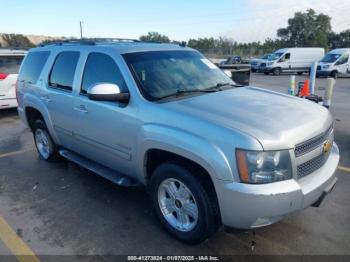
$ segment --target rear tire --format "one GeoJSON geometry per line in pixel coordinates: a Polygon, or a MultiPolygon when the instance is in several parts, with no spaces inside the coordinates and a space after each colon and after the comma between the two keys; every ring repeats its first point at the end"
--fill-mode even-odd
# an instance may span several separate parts
{"type": "Polygon", "coordinates": [[[40,119],[34,121],[33,128],[33,133],[35,145],[39,154],[40,158],[46,161],[53,162],[60,160],[60,156],[58,152],[58,148],[51,137],[44,121],[40,119]]]}
{"type": "Polygon", "coordinates": [[[304,73],[302,72],[297,72],[298,75],[302,75],[304,73]]]}
{"type": "Polygon", "coordinates": [[[218,208],[216,201],[204,186],[202,181],[197,178],[202,175],[197,173],[196,169],[192,169],[176,162],[168,162],[158,166],[153,173],[150,182],[150,194],[157,215],[164,228],[172,235],[179,240],[191,244],[196,244],[200,243],[211,236],[217,231],[219,224],[219,220],[217,216],[218,208]]]}
{"type": "Polygon", "coordinates": [[[274,68],[272,71],[273,75],[277,76],[281,74],[281,68],[274,68]]]}

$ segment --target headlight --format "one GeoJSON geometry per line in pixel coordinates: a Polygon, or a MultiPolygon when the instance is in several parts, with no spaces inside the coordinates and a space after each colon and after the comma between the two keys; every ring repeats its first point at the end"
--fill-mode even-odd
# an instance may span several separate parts
{"type": "Polygon", "coordinates": [[[273,65],[274,62],[268,62],[267,65],[269,66],[273,65]]]}
{"type": "Polygon", "coordinates": [[[241,181],[242,183],[259,184],[270,183],[280,181],[287,180],[292,178],[292,171],[290,155],[288,150],[278,151],[256,151],[236,150],[236,155],[237,165],[241,181]]]}
{"type": "Polygon", "coordinates": [[[329,65],[325,65],[324,64],[323,69],[327,69],[331,66],[329,65]]]}

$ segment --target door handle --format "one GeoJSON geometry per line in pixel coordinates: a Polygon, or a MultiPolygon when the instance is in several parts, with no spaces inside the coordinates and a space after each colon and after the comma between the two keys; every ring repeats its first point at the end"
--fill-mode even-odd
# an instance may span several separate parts
{"type": "Polygon", "coordinates": [[[79,111],[77,112],[86,113],[84,114],[88,113],[88,111],[84,105],[81,105],[74,107],[74,110],[79,111]]]}
{"type": "Polygon", "coordinates": [[[43,95],[39,97],[41,98],[40,99],[43,101],[49,103],[47,102],[51,102],[51,100],[48,95],[43,95]]]}

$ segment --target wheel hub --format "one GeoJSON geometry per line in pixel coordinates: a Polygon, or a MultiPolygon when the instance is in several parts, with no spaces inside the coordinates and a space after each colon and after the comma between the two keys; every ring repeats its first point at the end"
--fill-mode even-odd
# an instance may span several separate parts
{"type": "Polygon", "coordinates": [[[35,132],[35,141],[37,149],[40,154],[44,159],[48,159],[49,158],[52,151],[52,149],[49,142],[49,137],[48,139],[46,132],[41,129],[37,129],[35,132]]]}
{"type": "Polygon", "coordinates": [[[180,200],[176,199],[175,202],[175,206],[179,209],[183,208],[182,207],[182,204],[180,200]]]}
{"type": "Polygon", "coordinates": [[[182,182],[176,179],[172,178],[168,178],[163,181],[159,186],[158,191],[158,203],[163,216],[168,223],[174,228],[183,232],[188,232],[192,230],[197,224],[198,220],[198,206],[196,202],[193,194],[187,186],[182,182]]]}

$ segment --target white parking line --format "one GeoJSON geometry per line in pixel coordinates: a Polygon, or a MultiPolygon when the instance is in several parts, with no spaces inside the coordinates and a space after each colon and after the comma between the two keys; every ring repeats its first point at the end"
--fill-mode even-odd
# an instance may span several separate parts
{"type": "Polygon", "coordinates": [[[345,172],[349,172],[350,174],[350,168],[344,167],[342,166],[338,166],[338,170],[345,171],[345,172]]]}
{"type": "Polygon", "coordinates": [[[5,153],[3,154],[0,154],[0,158],[3,158],[16,155],[24,153],[31,151],[34,151],[34,148],[29,148],[21,150],[5,153]]]}

